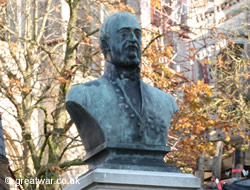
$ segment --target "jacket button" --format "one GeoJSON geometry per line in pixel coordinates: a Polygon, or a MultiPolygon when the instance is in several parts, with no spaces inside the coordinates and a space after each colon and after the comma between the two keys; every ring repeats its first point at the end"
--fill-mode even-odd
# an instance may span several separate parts
{"type": "Polygon", "coordinates": [[[135,117],[135,114],[131,114],[130,117],[133,118],[135,117]]]}
{"type": "Polygon", "coordinates": [[[118,89],[114,90],[117,92],[120,92],[120,90],[118,89]]]}
{"type": "Polygon", "coordinates": [[[137,123],[137,127],[141,127],[141,123],[137,123]]]}
{"type": "Polygon", "coordinates": [[[154,120],[154,117],[153,116],[149,116],[148,119],[149,120],[154,120]]]}
{"type": "Polygon", "coordinates": [[[156,127],[156,132],[159,133],[160,132],[160,128],[158,127],[156,127]]]}
{"type": "Polygon", "coordinates": [[[126,104],[125,107],[126,108],[130,107],[126,104]]]}

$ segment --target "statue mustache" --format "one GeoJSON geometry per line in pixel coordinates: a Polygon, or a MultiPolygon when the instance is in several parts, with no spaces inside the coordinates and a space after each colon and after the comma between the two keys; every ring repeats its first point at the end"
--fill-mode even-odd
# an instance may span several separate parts
{"type": "Polygon", "coordinates": [[[125,47],[124,45],[125,49],[132,48],[136,48],[137,52],[139,49],[139,45],[137,43],[133,43],[130,42],[126,43],[125,42],[125,47]]]}

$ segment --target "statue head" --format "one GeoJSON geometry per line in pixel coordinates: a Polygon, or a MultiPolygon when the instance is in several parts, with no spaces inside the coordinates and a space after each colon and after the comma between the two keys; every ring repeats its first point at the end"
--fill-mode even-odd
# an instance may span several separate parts
{"type": "Polygon", "coordinates": [[[105,21],[100,30],[100,35],[99,39],[101,48],[106,60],[116,66],[123,67],[135,67],[139,66],[141,59],[141,28],[135,16],[128,12],[120,12],[111,16],[105,21]]]}

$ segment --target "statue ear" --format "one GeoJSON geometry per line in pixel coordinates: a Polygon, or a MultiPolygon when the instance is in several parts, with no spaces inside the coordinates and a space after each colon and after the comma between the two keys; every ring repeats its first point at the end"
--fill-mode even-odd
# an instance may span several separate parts
{"type": "Polygon", "coordinates": [[[107,40],[103,39],[101,42],[101,48],[105,55],[108,51],[110,51],[109,42],[108,44],[107,40]]]}

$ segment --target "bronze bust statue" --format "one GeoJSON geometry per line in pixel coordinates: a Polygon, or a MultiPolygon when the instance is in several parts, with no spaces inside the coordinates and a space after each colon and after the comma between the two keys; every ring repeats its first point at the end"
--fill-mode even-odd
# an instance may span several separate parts
{"type": "Polygon", "coordinates": [[[168,169],[162,169],[164,154],[170,151],[166,144],[170,122],[173,115],[179,108],[172,96],[142,81],[140,77],[141,47],[141,28],[135,16],[127,12],[120,12],[109,17],[102,26],[100,30],[100,45],[106,60],[104,75],[99,79],[86,83],[74,86],[70,90],[67,95],[66,102],[66,108],[76,125],[87,154],[84,158],[92,167],[100,167],[151,170],[170,170],[168,169]]]}

